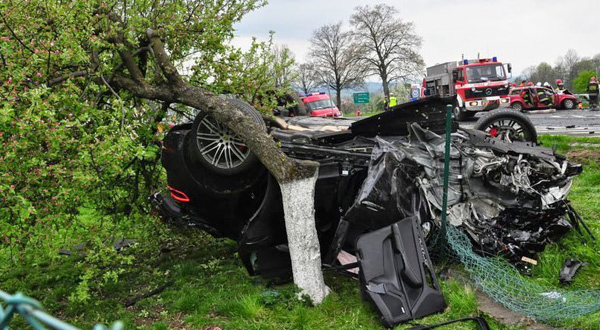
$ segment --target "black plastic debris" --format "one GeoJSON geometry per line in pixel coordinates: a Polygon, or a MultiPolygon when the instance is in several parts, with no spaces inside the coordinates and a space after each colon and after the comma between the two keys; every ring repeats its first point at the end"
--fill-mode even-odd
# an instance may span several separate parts
{"type": "MultiPolygon", "coordinates": [[[[404,136],[409,134],[409,128],[407,124],[416,123],[432,132],[441,133],[445,132],[445,127],[446,105],[451,104],[455,101],[451,98],[432,97],[398,105],[392,108],[393,111],[389,111],[373,116],[366,118],[352,124],[350,128],[353,134],[364,136],[404,136]]],[[[456,131],[459,123],[453,122],[452,127],[452,132],[456,131]]]]}
{"type": "MultiPolygon", "coordinates": [[[[85,257],[87,254],[86,250],[88,246],[87,243],[82,243],[72,247],[69,249],[60,249],[58,254],[68,256],[77,255],[85,257]]],[[[119,238],[112,243],[112,247],[117,251],[121,251],[122,249],[130,246],[136,242],[136,239],[119,238]]],[[[111,240],[113,240],[112,235],[103,242],[108,245],[111,240]]]]}
{"type": "Polygon", "coordinates": [[[364,299],[371,301],[382,317],[383,324],[388,327],[392,327],[400,323],[438,312],[443,311],[446,306],[442,293],[438,284],[425,242],[422,236],[418,217],[408,217],[389,226],[360,236],[357,242],[357,250],[360,273],[361,292],[364,299]]]}
{"type": "Polygon", "coordinates": [[[572,283],[577,272],[581,267],[589,265],[587,263],[574,259],[570,258],[565,260],[559,274],[559,282],[563,284],[568,284],[572,283]]]}

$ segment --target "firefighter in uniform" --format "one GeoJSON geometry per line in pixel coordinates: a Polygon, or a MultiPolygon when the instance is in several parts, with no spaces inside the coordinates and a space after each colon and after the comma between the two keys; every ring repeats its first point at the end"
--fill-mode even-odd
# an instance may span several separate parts
{"type": "Polygon", "coordinates": [[[556,82],[557,87],[556,89],[561,92],[565,90],[564,84],[561,79],[557,79],[556,82]]]}
{"type": "Polygon", "coordinates": [[[531,82],[527,84],[527,88],[524,88],[521,93],[521,96],[525,103],[531,107],[533,107],[533,101],[531,93],[531,88],[533,85],[531,82]]]}
{"type": "Polygon", "coordinates": [[[552,96],[549,91],[545,88],[543,88],[540,86],[538,86],[537,91],[538,98],[540,102],[544,104],[548,107],[552,107],[553,105],[552,96]]]}
{"type": "Polygon", "coordinates": [[[596,78],[597,77],[592,77],[589,83],[587,88],[587,92],[589,95],[589,101],[591,110],[597,111],[598,110],[598,105],[599,85],[596,78]]]}

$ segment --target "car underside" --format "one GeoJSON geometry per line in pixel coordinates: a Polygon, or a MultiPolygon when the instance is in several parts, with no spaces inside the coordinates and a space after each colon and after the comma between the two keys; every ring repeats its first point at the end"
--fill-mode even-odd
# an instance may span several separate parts
{"type": "MultiPolygon", "coordinates": [[[[418,224],[419,232],[413,239],[418,240],[421,234],[426,243],[432,241],[441,227],[446,111],[451,99],[429,98],[393,107],[391,111],[360,120],[293,117],[284,124],[270,123],[264,127],[288,157],[317,161],[320,165],[315,190],[315,217],[324,267],[344,269],[344,256],[361,261],[362,281],[368,281],[364,257],[372,246],[382,244],[382,250],[371,255],[383,254],[386,245],[378,241],[374,234],[388,229],[390,237],[401,236],[396,232],[411,225],[401,225],[403,218],[418,224]]],[[[530,142],[508,141],[492,137],[485,132],[460,128],[453,122],[451,136],[447,222],[470,236],[477,253],[486,256],[502,255],[525,272],[529,269],[526,260],[533,258],[549,243],[556,241],[572,228],[579,228],[580,219],[566,198],[573,178],[583,170],[580,165],[572,164],[552,150],[530,142]]],[[[162,163],[166,170],[170,194],[156,194],[151,199],[164,218],[174,224],[204,230],[217,237],[227,237],[238,241],[239,255],[250,274],[273,278],[289,278],[291,274],[281,195],[277,182],[259,161],[248,156],[252,153],[224,127],[220,126],[201,111],[194,122],[173,127],[163,140],[162,163]]],[[[392,253],[400,253],[406,266],[418,255],[394,248],[392,253]]],[[[427,262],[415,261],[417,270],[430,263],[428,255],[419,257],[427,262]]],[[[250,106],[236,102],[238,108],[251,112],[250,106]]],[[[414,279],[415,285],[423,290],[428,286],[414,279]]]]}

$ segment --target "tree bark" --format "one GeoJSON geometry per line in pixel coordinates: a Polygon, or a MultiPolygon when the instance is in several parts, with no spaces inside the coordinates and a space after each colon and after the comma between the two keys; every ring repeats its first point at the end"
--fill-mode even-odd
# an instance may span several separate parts
{"type": "Polygon", "coordinates": [[[280,185],[282,194],[289,250],[292,263],[292,269],[295,284],[304,290],[300,294],[307,294],[314,304],[320,304],[330,291],[324,283],[321,265],[320,247],[315,226],[314,204],[315,185],[319,171],[315,171],[311,177],[280,185]]]}
{"type": "Polygon", "coordinates": [[[390,97],[389,83],[387,79],[387,74],[381,72],[380,77],[382,80],[382,84],[384,95],[385,100],[386,104],[386,109],[389,109],[390,97]]]}
{"type": "Polygon", "coordinates": [[[341,113],[342,109],[341,96],[341,88],[339,84],[336,87],[336,100],[337,106],[341,113]]]}

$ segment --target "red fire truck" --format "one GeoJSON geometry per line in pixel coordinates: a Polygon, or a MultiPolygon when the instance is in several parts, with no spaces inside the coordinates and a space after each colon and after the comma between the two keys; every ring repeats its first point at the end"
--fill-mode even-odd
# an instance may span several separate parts
{"type": "Polygon", "coordinates": [[[445,97],[456,96],[456,101],[454,107],[454,117],[458,120],[463,120],[474,115],[477,111],[487,111],[502,107],[509,107],[510,101],[508,94],[510,88],[507,73],[511,73],[511,65],[506,63],[506,67],[494,57],[490,58],[470,60],[466,59],[458,62],[449,62],[440,64],[427,68],[427,75],[423,81],[424,92],[426,96],[438,96],[445,97]]]}
{"type": "Polygon", "coordinates": [[[335,105],[330,98],[324,91],[319,93],[314,93],[305,95],[300,97],[300,98],[305,105],[310,116],[327,117],[339,117],[342,115],[339,109],[335,105]]]}

